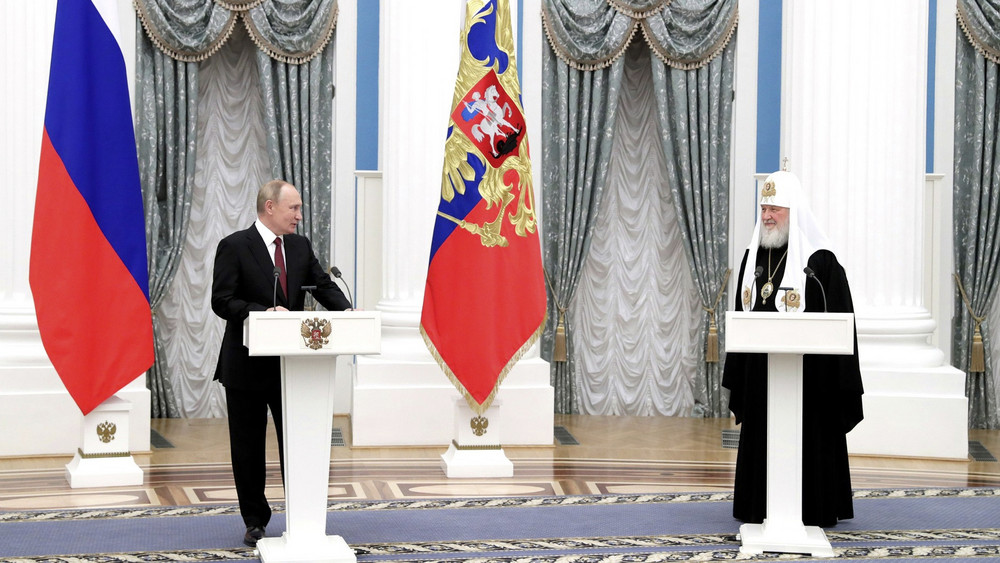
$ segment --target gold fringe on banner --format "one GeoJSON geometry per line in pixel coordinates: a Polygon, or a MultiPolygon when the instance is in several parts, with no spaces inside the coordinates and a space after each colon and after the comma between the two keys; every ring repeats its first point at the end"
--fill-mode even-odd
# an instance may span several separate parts
{"type": "Polygon", "coordinates": [[[706,341],[705,360],[706,363],[719,363],[719,357],[718,327],[716,321],[716,311],[722,296],[727,286],[729,277],[731,273],[731,269],[727,268],[721,285],[712,308],[702,307],[709,315],[709,324],[708,333],[706,341]]]}
{"type": "Polygon", "coordinates": [[[567,349],[565,325],[565,308],[559,308],[559,317],[555,333],[555,338],[552,361],[557,362],[567,362],[567,349]]]}
{"type": "Polygon", "coordinates": [[[975,323],[970,352],[970,362],[968,370],[971,373],[985,373],[984,344],[981,331],[981,324],[985,320],[985,316],[977,316],[974,312],[970,301],[966,293],[962,283],[957,273],[953,273],[957,285],[959,289],[964,303],[970,315],[975,323]]]}

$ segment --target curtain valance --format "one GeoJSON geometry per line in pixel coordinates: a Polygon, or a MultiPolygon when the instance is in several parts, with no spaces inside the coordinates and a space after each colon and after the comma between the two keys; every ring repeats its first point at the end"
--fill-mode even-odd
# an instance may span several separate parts
{"type": "Polygon", "coordinates": [[[542,0],[542,18],[547,37],[556,55],[571,67],[580,70],[593,70],[606,67],[623,54],[637,32],[641,30],[652,51],[666,64],[674,68],[688,70],[704,66],[723,50],[733,35],[736,28],[738,16],[736,0],[542,0]]]}
{"type": "Polygon", "coordinates": [[[957,17],[959,25],[970,43],[978,52],[992,62],[1000,64],[1000,0],[957,0],[957,17]]]}
{"type": "Polygon", "coordinates": [[[186,62],[202,61],[215,53],[226,41],[240,18],[256,45],[273,59],[292,64],[306,63],[321,52],[333,36],[338,13],[337,0],[133,0],[136,12],[148,36],[159,49],[172,58],[186,62]]]}

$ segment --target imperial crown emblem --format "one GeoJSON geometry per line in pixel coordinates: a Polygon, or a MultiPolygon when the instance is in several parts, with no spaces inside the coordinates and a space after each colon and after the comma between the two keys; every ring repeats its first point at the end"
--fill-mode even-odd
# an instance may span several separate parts
{"type": "Polygon", "coordinates": [[[332,327],[329,320],[317,318],[303,320],[301,324],[300,333],[306,346],[311,349],[316,350],[323,348],[328,343],[332,331],[332,327]]]}

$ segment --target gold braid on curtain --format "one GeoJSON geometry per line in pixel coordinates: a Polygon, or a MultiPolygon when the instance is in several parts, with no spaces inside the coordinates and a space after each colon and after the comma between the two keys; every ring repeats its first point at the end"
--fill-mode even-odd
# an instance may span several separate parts
{"type": "Polygon", "coordinates": [[[662,45],[653,39],[653,34],[649,28],[648,17],[662,10],[669,4],[669,0],[665,1],[653,8],[640,12],[630,9],[618,0],[608,0],[611,7],[632,19],[631,30],[620,45],[615,46],[609,55],[599,60],[576,60],[571,57],[568,49],[551,30],[549,21],[551,17],[543,3],[541,14],[544,33],[557,57],[571,68],[581,71],[593,71],[611,66],[628,48],[640,29],[649,47],[664,64],[679,70],[693,70],[707,65],[724,50],[734,35],[738,25],[738,11],[734,9],[727,25],[727,30],[701,58],[685,60],[671,58],[662,45]]]}
{"type": "Polygon", "coordinates": [[[734,35],[738,25],[738,11],[734,10],[727,26],[727,31],[707,52],[702,58],[683,60],[670,58],[661,44],[650,39],[653,35],[649,29],[648,19],[643,19],[641,23],[644,35],[650,48],[663,63],[672,68],[679,70],[693,70],[707,65],[724,50],[734,35]]]}
{"type": "Polygon", "coordinates": [[[249,0],[241,2],[239,1],[215,0],[216,4],[229,10],[237,12],[247,11],[263,3],[264,0],[249,0]]]}
{"type": "Polygon", "coordinates": [[[716,312],[726,287],[731,273],[731,269],[727,268],[722,282],[720,286],[713,306],[709,308],[702,305],[703,310],[709,314],[709,324],[708,335],[706,341],[706,350],[705,359],[706,363],[717,363],[719,359],[718,332],[716,317],[716,312]]]}
{"type": "Polygon", "coordinates": [[[974,312],[970,301],[965,291],[962,283],[957,273],[953,273],[964,303],[970,315],[975,322],[974,329],[969,370],[970,373],[980,373],[985,372],[985,368],[984,345],[980,327],[986,316],[977,316],[974,312]]]}
{"type": "Polygon", "coordinates": [[[579,61],[571,58],[567,47],[560,42],[555,34],[551,32],[548,12],[543,4],[541,12],[541,16],[544,32],[557,57],[571,68],[581,71],[592,71],[602,69],[612,65],[618,58],[622,56],[632,41],[639,28],[637,19],[633,18],[631,25],[631,30],[620,45],[614,47],[609,56],[599,60],[579,61]]]}
{"type": "Polygon", "coordinates": [[[972,26],[969,25],[969,16],[965,11],[965,7],[958,1],[956,17],[959,25],[970,44],[974,47],[979,54],[995,64],[1000,64],[1000,51],[990,46],[983,38],[976,36],[972,30],[972,26]]]}
{"type": "Polygon", "coordinates": [[[655,13],[660,11],[668,5],[671,0],[664,0],[657,2],[644,10],[636,10],[621,0],[608,0],[608,3],[617,11],[635,19],[643,19],[655,13]]]}
{"type": "Polygon", "coordinates": [[[273,59],[290,64],[302,64],[308,62],[322,52],[333,36],[339,14],[339,5],[335,5],[332,16],[327,23],[326,28],[320,38],[301,55],[287,52],[272,44],[266,42],[250,18],[249,12],[243,12],[242,17],[251,38],[256,45],[273,59]]]}
{"type": "Polygon", "coordinates": [[[547,269],[543,267],[543,275],[546,283],[552,296],[553,301],[558,311],[558,317],[557,326],[555,330],[555,338],[552,357],[552,362],[566,362],[568,358],[565,323],[565,313],[567,309],[559,303],[557,294],[554,287],[551,282],[547,269]]]}
{"type": "Polygon", "coordinates": [[[258,48],[272,58],[281,62],[298,65],[307,63],[322,52],[332,39],[339,15],[339,4],[335,3],[331,14],[320,37],[303,52],[298,54],[289,52],[266,40],[251,19],[249,14],[251,10],[263,4],[265,0],[252,0],[240,1],[214,0],[215,4],[230,11],[224,30],[206,49],[197,52],[175,49],[156,31],[149,18],[142,0],[133,0],[133,6],[146,34],[158,49],[173,59],[185,62],[200,62],[215,54],[230,37],[234,29],[239,15],[249,35],[258,48]]]}
{"type": "Polygon", "coordinates": [[[160,35],[150,23],[148,15],[145,11],[145,6],[141,0],[133,0],[133,6],[145,32],[155,46],[166,55],[178,61],[190,63],[203,61],[216,53],[229,38],[235,26],[236,18],[236,11],[230,14],[223,31],[207,48],[199,52],[178,50],[170,47],[168,42],[160,35]]]}

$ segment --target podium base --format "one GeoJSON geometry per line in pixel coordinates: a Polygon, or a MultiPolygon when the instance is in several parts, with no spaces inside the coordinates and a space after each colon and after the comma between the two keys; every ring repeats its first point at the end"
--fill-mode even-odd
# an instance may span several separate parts
{"type": "Polygon", "coordinates": [[[476,478],[513,477],[513,465],[501,448],[493,449],[458,449],[453,442],[445,454],[441,455],[443,469],[448,478],[476,478]]]}
{"type": "Polygon", "coordinates": [[[759,555],[765,552],[790,553],[808,554],[815,557],[834,557],[834,551],[823,530],[816,526],[800,526],[785,527],[779,530],[774,526],[769,527],[766,518],[764,524],[743,524],[740,528],[741,547],[739,552],[750,555],[759,555]]]}
{"type": "Polygon", "coordinates": [[[122,457],[98,458],[84,457],[78,452],[71,461],[65,467],[65,476],[71,488],[81,488],[123,486],[141,485],[143,481],[143,471],[136,463],[130,454],[122,457]]]}
{"type": "Polygon", "coordinates": [[[341,536],[332,535],[308,538],[303,541],[288,541],[289,536],[286,532],[281,537],[263,538],[257,542],[257,553],[262,563],[281,563],[285,562],[306,563],[356,563],[357,559],[354,551],[341,536]]]}

